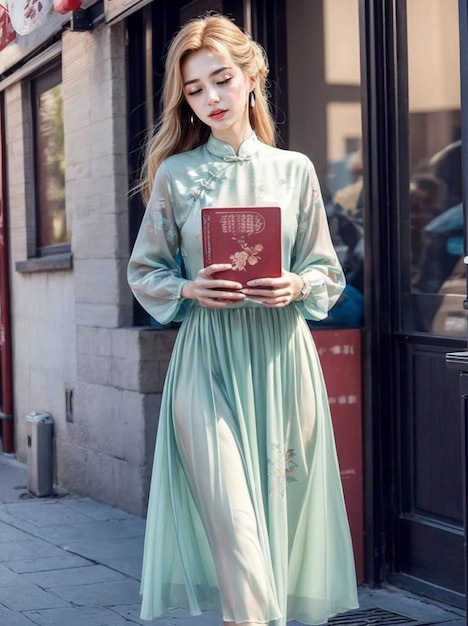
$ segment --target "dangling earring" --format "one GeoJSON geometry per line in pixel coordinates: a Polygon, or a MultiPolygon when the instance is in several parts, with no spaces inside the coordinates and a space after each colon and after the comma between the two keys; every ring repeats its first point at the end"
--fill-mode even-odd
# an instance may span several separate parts
{"type": "Polygon", "coordinates": [[[251,108],[255,108],[256,102],[256,97],[254,91],[250,92],[250,104],[251,108]]]}
{"type": "Polygon", "coordinates": [[[190,118],[190,122],[193,127],[194,124],[194,118],[193,113],[191,113],[190,118]]]}

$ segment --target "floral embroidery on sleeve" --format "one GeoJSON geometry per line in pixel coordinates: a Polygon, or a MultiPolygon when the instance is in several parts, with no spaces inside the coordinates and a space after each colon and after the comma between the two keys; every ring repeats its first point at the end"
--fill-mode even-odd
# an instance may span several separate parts
{"type": "Polygon", "coordinates": [[[312,201],[315,210],[321,210],[323,202],[318,188],[312,187],[311,193],[310,204],[308,201],[301,211],[298,224],[298,232],[302,234],[307,230],[310,217],[311,207],[312,201]]]}
{"type": "Polygon", "coordinates": [[[171,246],[177,242],[177,232],[171,221],[165,217],[166,205],[165,201],[162,197],[150,208],[149,219],[147,226],[149,236],[153,241],[157,239],[161,232],[164,232],[164,235],[169,245],[171,246]]]}

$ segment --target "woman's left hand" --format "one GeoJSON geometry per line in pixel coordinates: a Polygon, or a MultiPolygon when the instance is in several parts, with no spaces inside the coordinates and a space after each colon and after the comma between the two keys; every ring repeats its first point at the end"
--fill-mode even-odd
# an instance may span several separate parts
{"type": "Polygon", "coordinates": [[[291,303],[300,293],[303,287],[304,283],[303,279],[297,275],[282,269],[282,276],[275,278],[264,278],[252,280],[247,283],[247,287],[241,290],[248,298],[259,301],[266,307],[284,307],[291,303]]]}

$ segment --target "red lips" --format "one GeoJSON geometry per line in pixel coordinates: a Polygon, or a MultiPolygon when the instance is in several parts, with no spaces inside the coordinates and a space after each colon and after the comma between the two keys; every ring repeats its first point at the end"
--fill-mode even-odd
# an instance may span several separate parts
{"type": "Polygon", "coordinates": [[[209,117],[217,117],[227,112],[227,110],[221,109],[216,109],[209,114],[209,117]]]}

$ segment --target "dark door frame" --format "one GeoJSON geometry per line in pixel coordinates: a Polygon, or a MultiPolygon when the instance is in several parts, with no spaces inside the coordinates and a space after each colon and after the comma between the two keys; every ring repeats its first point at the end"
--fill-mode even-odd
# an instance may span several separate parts
{"type": "Polygon", "coordinates": [[[365,327],[363,353],[364,407],[363,422],[364,434],[365,576],[369,584],[378,585],[384,580],[389,557],[387,537],[392,534],[389,525],[392,515],[389,487],[392,483],[392,468],[386,459],[393,438],[391,416],[393,412],[394,388],[391,342],[393,323],[392,290],[392,277],[389,264],[392,226],[389,211],[391,187],[388,183],[395,164],[391,161],[395,154],[392,144],[392,126],[396,126],[396,114],[393,89],[396,82],[396,72],[393,42],[391,37],[393,20],[393,0],[360,0],[361,79],[363,98],[362,109],[364,184],[363,193],[365,217],[365,327]]]}
{"type": "MultiPolygon", "coordinates": [[[[460,377],[462,397],[462,409],[461,413],[462,425],[462,441],[461,452],[464,457],[461,464],[464,469],[462,479],[464,496],[463,500],[464,508],[464,524],[465,592],[465,610],[468,614],[468,516],[467,508],[468,504],[468,476],[467,472],[468,466],[468,424],[467,420],[468,414],[468,378],[466,374],[460,377]]],[[[466,0],[459,0],[460,44],[461,99],[462,112],[468,110],[468,67],[466,63],[468,56],[468,5],[466,0]]],[[[464,226],[465,254],[468,250],[468,122],[467,115],[461,115],[462,156],[462,194],[465,219],[464,226]]],[[[464,302],[464,308],[468,310],[468,296],[464,302]]],[[[468,294],[468,271],[466,293],[468,294]]]]}
{"type": "MultiPolygon", "coordinates": [[[[462,111],[466,113],[462,117],[462,166],[463,194],[463,202],[465,218],[465,251],[468,251],[468,154],[468,119],[467,115],[468,109],[468,65],[465,60],[468,58],[468,6],[465,0],[459,0],[460,41],[460,60],[461,82],[461,101],[462,111]]],[[[467,294],[468,292],[468,273],[467,275],[467,294]]]]}

